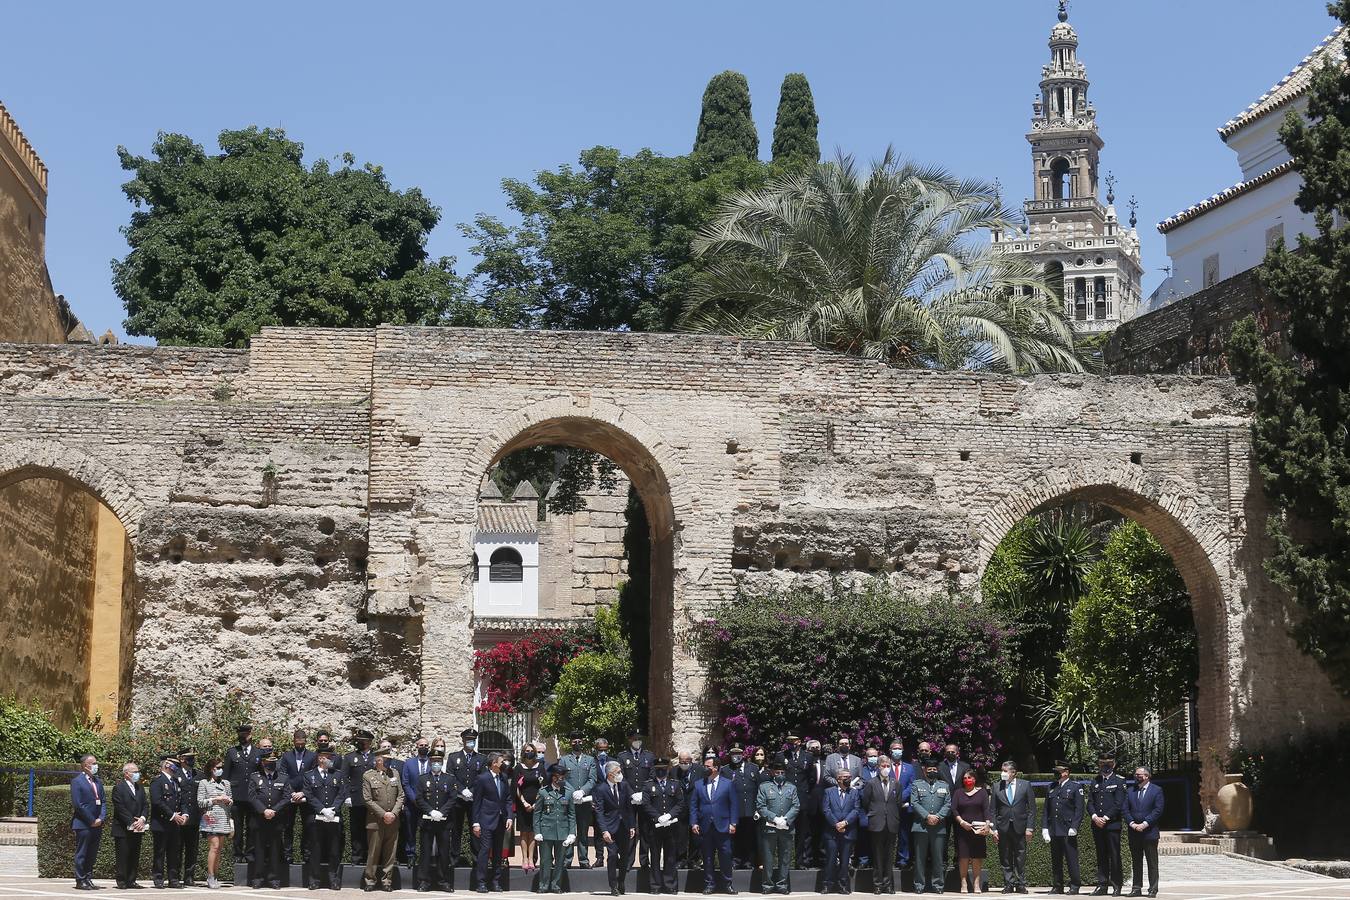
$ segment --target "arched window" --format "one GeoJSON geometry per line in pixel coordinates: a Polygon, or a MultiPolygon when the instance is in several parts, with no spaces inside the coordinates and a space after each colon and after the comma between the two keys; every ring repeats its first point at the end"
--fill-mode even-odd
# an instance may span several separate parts
{"type": "Polygon", "coordinates": [[[479,567],[480,566],[479,559],[476,553],[474,553],[472,559],[472,581],[475,583],[479,582],[480,578],[479,567]]]}
{"type": "Polygon", "coordinates": [[[1068,160],[1060,156],[1051,163],[1052,198],[1057,200],[1072,199],[1072,178],[1070,172],[1071,168],[1068,160]]]}
{"type": "Polygon", "coordinates": [[[1064,302],[1064,268],[1062,263],[1058,261],[1051,261],[1046,264],[1044,271],[1045,280],[1053,296],[1060,302],[1064,302]]]}
{"type": "Polygon", "coordinates": [[[490,559],[489,572],[489,582],[521,582],[523,578],[523,567],[521,555],[514,549],[507,546],[494,551],[490,559]]]}

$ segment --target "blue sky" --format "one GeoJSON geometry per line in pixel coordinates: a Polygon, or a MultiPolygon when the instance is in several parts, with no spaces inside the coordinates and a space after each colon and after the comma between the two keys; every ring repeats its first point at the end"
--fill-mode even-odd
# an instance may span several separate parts
{"type": "MultiPolygon", "coordinates": [[[[816,98],[822,147],[872,159],[893,144],[902,154],[974,177],[1000,178],[1010,201],[1031,191],[1026,131],[1056,7],[1053,0],[970,0],[813,3],[684,0],[680,2],[300,3],[285,2],[76,4],[46,0],[6,10],[7,50],[0,58],[0,95],[51,170],[47,258],[54,284],[93,332],[120,331],[124,311],[111,288],[109,262],[127,251],[118,229],[129,217],[115,147],[146,154],[158,130],[184,132],[211,149],[221,128],[280,125],[305,145],[307,159],[349,152],[382,165],[397,187],[420,186],[444,214],[429,243],[432,253],[458,256],[461,273],[473,265],[456,225],[481,212],[505,212],[499,181],[567,163],[592,144],[683,154],[691,143],[707,78],[729,67],[748,76],[763,155],[768,155],[779,84],[785,72],[806,72],[816,98]]],[[[1147,294],[1160,280],[1167,261],[1156,222],[1238,180],[1237,164],[1214,130],[1270,87],[1332,29],[1323,0],[1076,0],[1071,7],[1104,138],[1103,168],[1115,172],[1123,220],[1125,197],[1139,196],[1147,294]]]]}

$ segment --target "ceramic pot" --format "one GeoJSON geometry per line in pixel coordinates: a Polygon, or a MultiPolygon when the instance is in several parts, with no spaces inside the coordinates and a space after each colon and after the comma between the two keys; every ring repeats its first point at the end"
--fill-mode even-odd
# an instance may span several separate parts
{"type": "Polygon", "coordinates": [[[1220,822],[1224,831],[1240,831],[1247,830],[1251,824],[1253,813],[1253,802],[1250,788],[1242,782],[1242,774],[1225,774],[1225,784],[1217,791],[1216,804],[1220,822]]]}

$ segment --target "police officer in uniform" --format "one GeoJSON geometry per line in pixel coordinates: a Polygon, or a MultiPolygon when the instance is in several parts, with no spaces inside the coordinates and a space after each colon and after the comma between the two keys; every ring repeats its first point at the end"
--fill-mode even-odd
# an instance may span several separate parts
{"type": "Polygon", "coordinates": [[[1091,820],[1097,863],[1095,896],[1106,895],[1109,886],[1115,896],[1120,896],[1123,885],[1121,838],[1127,781],[1115,772],[1114,753],[1102,750],[1098,757],[1099,774],[1088,787],[1087,805],[1091,820]]]}
{"type": "Polygon", "coordinates": [[[652,777],[643,789],[644,797],[640,821],[645,821],[647,830],[644,836],[644,855],[649,861],[648,874],[651,894],[659,894],[663,892],[673,894],[678,891],[677,860],[679,846],[678,833],[687,826],[685,804],[685,792],[679,780],[671,777],[672,770],[678,771],[679,758],[656,760],[652,768],[652,777]]]}
{"type": "Polygon", "coordinates": [[[933,892],[942,893],[945,887],[945,848],[947,832],[947,822],[952,807],[951,790],[939,774],[939,762],[928,757],[922,761],[923,777],[915,780],[911,788],[911,830],[915,893],[933,892]]]}
{"type": "Polygon", "coordinates": [[[196,761],[195,749],[189,747],[185,747],[180,750],[178,760],[179,765],[178,772],[179,789],[184,801],[184,811],[188,817],[183,829],[182,840],[182,883],[184,887],[191,887],[196,869],[198,850],[201,840],[199,831],[201,815],[201,811],[196,802],[199,775],[195,767],[196,761]]]}
{"type": "Polygon", "coordinates": [[[1051,894],[1064,893],[1064,869],[1067,862],[1069,885],[1067,893],[1078,894],[1080,885],[1080,877],[1077,835],[1084,813],[1084,802],[1082,785],[1070,777],[1070,769],[1067,763],[1057,762],[1054,770],[1059,780],[1048,789],[1044,833],[1048,835],[1051,847],[1052,885],[1051,894]]]}
{"type": "MultiPolygon", "coordinates": [[[[230,784],[232,797],[241,799],[247,796],[249,778],[257,769],[260,753],[252,741],[252,725],[247,723],[242,723],[236,728],[238,743],[226,751],[223,768],[223,776],[230,784]]],[[[249,862],[253,858],[254,841],[251,831],[251,817],[246,803],[236,802],[230,806],[234,826],[233,841],[234,863],[249,862]]]]}
{"type": "Polygon", "coordinates": [[[789,873],[795,840],[794,832],[800,811],[800,800],[795,784],[787,778],[788,760],[782,755],[777,755],[769,764],[771,779],[761,783],[757,791],[756,806],[760,829],[761,854],[764,870],[762,893],[789,893],[789,873]]]}
{"type": "Polygon", "coordinates": [[[343,758],[342,773],[349,792],[350,800],[349,820],[348,824],[352,864],[361,867],[365,866],[367,836],[365,803],[361,793],[361,785],[365,772],[373,767],[373,758],[370,749],[374,736],[369,730],[356,729],[351,740],[355,748],[343,758]]]}
{"type": "Polygon", "coordinates": [[[731,776],[738,791],[740,817],[733,840],[733,858],[735,869],[753,868],[758,850],[756,831],[754,825],[755,805],[759,781],[759,767],[751,761],[745,760],[743,746],[734,742],[729,751],[730,762],[723,774],[731,776]]]}
{"type": "Polygon", "coordinates": [[[445,754],[439,746],[429,752],[429,771],[418,779],[414,801],[421,817],[419,832],[420,844],[417,854],[417,891],[427,892],[435,888],[450,891],[454,890],[454,869],[457,862],[460,834],[455,816],[459,813],[460,805],[459,789],[455,778],[445,771],[445,754]]]}
{"type": "MultiPolygon", "coordinates": [[[[446,769],[452,780],[457,795],[451,817],[448,835],[452,865],[458,865],[463,830],[470,824],[474,784],[484,769],[484,758],[476,752],[478,731],[470,726],[461,732],[462,749],[449,755],[445,762],[446,769]]],[[[470,858],[465,864],[471,867],[477,862],[479,839],[469,828],[470,858]]]]}
{"type": "Polygon", "coordinates": [[[181,843],[187,816],[178,780],[175,754],[170,752],[160,755],[161,772],[151,783],[149,792],[151,807],[150,827],[153,842],[152,877],[155,888],[164,888],[167,875],[168,888],[181,888],[181,843]]]}
{"type": "Polygon", "coordinates": [[[310,860],[307,869],[307,887],[311,890],[319,888],[323,879],[332,890],[341,890],[342,826],[338,813],[348,797],[348,787],[341,773],[332,766],[336,755],[329,744],[320,743],[317,752],[318,761],[315,769],[306,772],[303,778],[305,801],[310,808],[314,835],[310,843],[310,860]]]}
{"type": "MultiPolygon", "coordinates": [[[[643,732],[636,727],[628,729],[626,736],[630,746],[614,757],[621,765],[625,782],[629,784],[633,795],[632,801],[637,817],[640,846],[637,857],[641,868],[649,868],[649,837],[651,829],[645,810],[645,790],[656,761],[655,754],[643,748],[643,732]]],[[[625,864],[631,869],[633,861],[631,857],[625,864]]]]}
{"type": "Polygon", "coordinates": [[[252,815],[255,838],[254,860],[249,867],[248,877],[251,888],[260,888],[265,883],[273,889],[280,889],[283,881],[282,868],[281,813],[290,803],[290,782],[278,769],[279,756],[274,749],[260,759],[259,769],[249,780],[247,803],[252,815]]]}
{"type": "MultiPolygon", "coordinates": [[[[584,734],[579,731],[573,731],[569,734],[570,752],[558,761],[565,773],[564,784],[571,797],[576,820],[577,858],[580,868],[587,868],[589,864],[588,855],[589,835],[593,819],[593,803],[590,799],[599,777],[596,759],[584,751],[584,734]]],[[[603,850],[597,846],[597,865],[603,864],[603,850]]],[[[570,860],[571,852],[565,849],[564,856],[570,860]]]]}

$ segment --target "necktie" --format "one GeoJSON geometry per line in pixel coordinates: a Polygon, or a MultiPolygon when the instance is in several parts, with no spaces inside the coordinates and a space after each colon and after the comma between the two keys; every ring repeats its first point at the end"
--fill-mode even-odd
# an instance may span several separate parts
{"type": "Polygon", "coordinates": [[[708,786],[708,795],[710,800],[712,800],[715,788],[716,782],[715,778],[714,781],[710,782],[708,786]]]}
{"type": "Polygon", "coordinates": [[[612,783],[612,794],[614,799],[617,805],[618,800],[617,787],[617,783],[612,783]]]}
{"type": "Polygon", "coordinates": [[[1007,791],[1007,796],[1009,804],[1013,803],[1013,799],[1015,784],[1015,782],[1010,780],[1008,784],[1007,791]]]}

